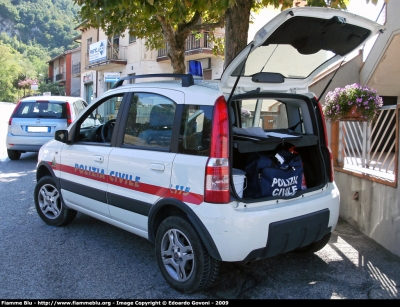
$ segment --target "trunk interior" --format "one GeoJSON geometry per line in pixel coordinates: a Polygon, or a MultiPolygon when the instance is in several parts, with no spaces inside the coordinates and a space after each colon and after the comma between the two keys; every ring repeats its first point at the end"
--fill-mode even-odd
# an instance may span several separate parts
{"type": "Polygon", "coordinates": [[[231,164],[234,171],[244,175],[243,193],[239,193],[237,184],[231,185],[243,202],[254,202],[262,200],[296,197],[306,192],[321,188],[327,182],[326,168],[321,149],[320,135],[324,132],[318,126],[312,100],[306,96],[290,94],[274,96],[257,94],[257,96],[238,96],[233,99],[230,105],[230,118],[232,126],[232,139],[231,164]],[[294,177],[282,172],[282,181],[275,171],[275,165],[270,169],[266,168],[264,172],[257,170],[256,178],[254,174],[250,172],[250,165],[261,156],[269,157],[274,165],[279,163],[275,157],[276,153],[286,151],[291,148],[301,159],[302,170],[298,180],[304,176],[306,186],[293,188],[292,193],[287,192],[290,186],[289,179],[294,177]],[[254,185],[266,185],[265,181],[258,180],[264,176],[272,176],[271,182],[282,182],[282,193],[255,194],[245,190],[254,188],[254,185]]]}

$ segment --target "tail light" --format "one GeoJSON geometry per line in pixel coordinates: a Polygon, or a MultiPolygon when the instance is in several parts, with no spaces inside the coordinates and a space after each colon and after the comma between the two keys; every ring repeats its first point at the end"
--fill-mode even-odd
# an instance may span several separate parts
{"type": "Polygon", "coordinates": [[[205,189],[205,201],[212,203],[229,203],[230,199],[229,168],[229,126],[227,105],[225,99],[222,95],[216,101],[214,108],[213,120],[211,133],[210,156],[207,162],[206,170],[205,189]]]}
{"type": "Polygon", "coordinates": [[[13,117],[19,107],[19,106],[21,103],[21,101],[19,101],[13,111],[9,119],[8,124],[10,126],[11,126],[13,117]]]}
{"type": "Polygon", "coordinates": [[[72,123],[71,112],[71,108],[69,103],[67,101],[66,106],[67,122],[67,127],[72,123]]]}
{"type": "Polygon", "coordinates": [[[318,108],[321,118],[323,129],[324,136],[325,140],[325,145],[329,152],[330,167],[328,177],[329,175],[329,181],[332,182],[334,181],[334,177],[333,160],[332,152],[330,147],[329,146],[328,136],[327,133],[326,124],[322,108],[322,106],[319,102],[318,104],[318,108]]]}

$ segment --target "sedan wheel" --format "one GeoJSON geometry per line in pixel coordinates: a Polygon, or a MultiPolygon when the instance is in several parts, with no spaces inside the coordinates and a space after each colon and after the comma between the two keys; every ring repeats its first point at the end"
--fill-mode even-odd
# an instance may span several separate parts
{"type": "Polygon", "coordinates": [[[10,160],[18,160],[20,158],[21,154],[21,152],[17,150],[11,150],[7,149],[7,153],[10,160]]]}

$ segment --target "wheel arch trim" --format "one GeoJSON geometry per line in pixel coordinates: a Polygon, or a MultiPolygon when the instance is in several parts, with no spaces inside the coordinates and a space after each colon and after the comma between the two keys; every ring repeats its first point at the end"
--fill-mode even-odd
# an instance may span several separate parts
{"type": "Polygon", "coordinates": [[[53,169],[48,161],[42,161],[37,164],[36,171],[36,181],[38,182],[40,179],[48,174],[53,178],[56,185],[56,187],[60,193],[61,200],[64,206],[68,207],[65,203],[63,199],[63,196],[61,192],[61,183],[60,178],[56,176],[53,169]]]}
{"type": "Polygon", "coordinates": [[[55,174],[54,171],[49,164],[50,163],[46,161],[42,161],[40,162],[39,162],[36,168],[36,179],[37,181],[44,176],[43,173],[44,173],[43,168],[45,168],[55,180],[57,185],[58,190],[60,188],[59,179],[55,174]]]}
{"type": "Polygon", "coordinates": [[[151,208],[148,215],[148,240],[154,244],[155,244],[155,239],[156,233],[155,226],[156,228],[157,219],[160,213],[160,210],[167,206],[174,207],[182,211],[186,215],[200,237],[207,249],[211,257],[217,260],[221,261],[222,259],[217,247],[209,232],[197,215],[185,203],[173,198],[163,198],[154,204],[151,208]]]}

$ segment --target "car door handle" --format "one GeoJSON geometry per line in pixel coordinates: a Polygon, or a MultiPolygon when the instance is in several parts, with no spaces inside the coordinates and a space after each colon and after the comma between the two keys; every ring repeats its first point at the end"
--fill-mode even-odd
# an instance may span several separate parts
{"type": "Polygon", "coordinates": [[[94,157],[94,161],[100,162],[104,162],[104,157],[103,156],[95,155],[94,157]]]}
{"type": "Polygon", "coordinates": [[[164,171],[165,169],[165,165],[163,164],[155,163],[151,163],[150,165],[150,169],[160,171],[164,171]]]}

